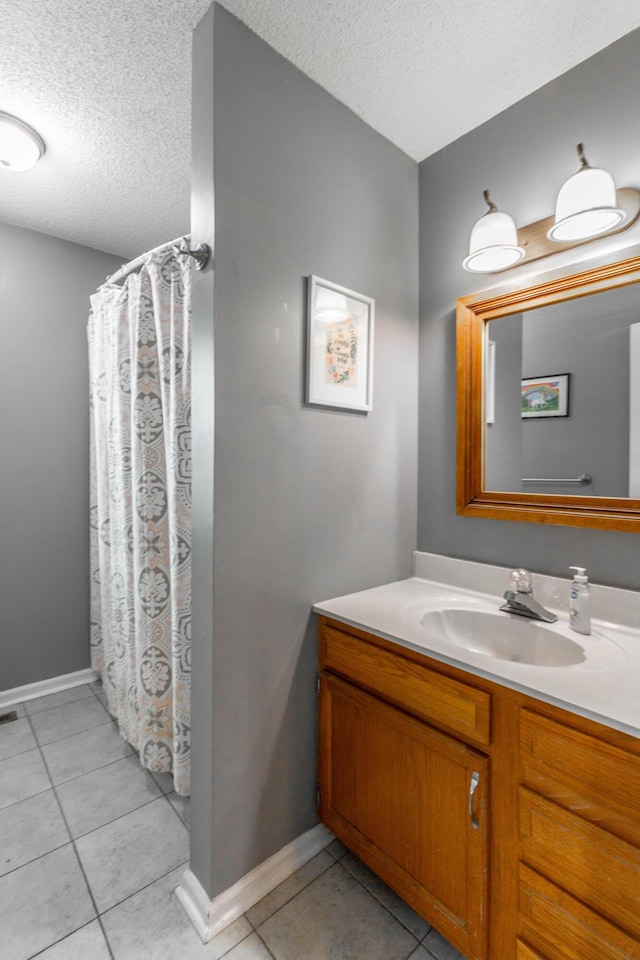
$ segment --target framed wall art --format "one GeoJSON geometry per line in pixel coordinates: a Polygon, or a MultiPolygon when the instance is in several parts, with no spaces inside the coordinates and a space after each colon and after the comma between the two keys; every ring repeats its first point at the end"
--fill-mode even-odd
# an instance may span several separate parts
{"type": "Polygon", "coordinates": [[[569,385],[569,374],[563,374],[535,378],[523,379],[521,383],[521,415],[523,419],[551,417],[568,417],[569,385]]]}
{"type": "Polygon", "coordinates": [[[370,411],[372,407],[372,389],[374,330],[374,299],[315,276],[308,277],[307,313],[307,360],[306,403],[355,411],[370,411]]]}

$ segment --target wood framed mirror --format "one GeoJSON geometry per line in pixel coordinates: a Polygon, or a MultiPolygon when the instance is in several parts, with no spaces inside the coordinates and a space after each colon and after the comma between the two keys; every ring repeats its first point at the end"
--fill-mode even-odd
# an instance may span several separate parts
{"type": "Polygon", "coordinates": [[[640,532],[640,255],[577,273],[546,280],[528,288],[483,292],[457,300],[457,513],[466,516],[640,532]]]}

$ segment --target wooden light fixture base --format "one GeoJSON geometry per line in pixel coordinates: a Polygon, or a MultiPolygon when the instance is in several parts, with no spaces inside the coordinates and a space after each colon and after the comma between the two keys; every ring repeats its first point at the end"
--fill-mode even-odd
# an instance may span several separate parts
{"type": "Polygon", "coordinates": [[[525,265],[545,257],[578,247],[604,236],[611,236],[626,230],[637,220],[640,213],[640,192],[633,188],[623,188],[616,191],[618,206],[627,213],[627,218],[618,229],[582,240],[563,243],[552,241],[547,238],[547,232],[554,223],[555,217],[551,216],[535,222],[518,229],[518,245],[522,246],[526,252],[525,258],[518,262],[517,266],[525,265]]]}

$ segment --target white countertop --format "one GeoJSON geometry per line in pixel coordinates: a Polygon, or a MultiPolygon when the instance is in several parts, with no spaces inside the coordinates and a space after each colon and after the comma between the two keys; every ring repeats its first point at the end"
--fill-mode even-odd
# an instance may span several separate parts
{"type": "MultiPolygon", "coordinates": [[[[640,630],[626,624],[618,624],[592,619],[592,635],[584,636],[569,630],[567,610],[545,603],[559,618],[556,624],[544,624],[544,628],[571,638],[585,650],[585,660],[573,665],[548,667],[497,659],[459,646],[435,631],[427,631],[420,621],[424,612],[459,605],[496,612],[503,602],[501,594],[482,593],[446,582],[415,576],[409,579],[317,603],[312,607],[315,612],[367,631],[470,673],[498,683],[640,738],[640,630]]],[[[503,584],[507,586],[503,569],[460,561],[468,575],[470,566],[499,571],[503,584]]],[[[550,584],[559,582],[552,578],[537,577],[543,589],[535,595],[540,600],[550,584]]],[[[640,600],[634,592],[597,587],[596,597],[611,589],[617,594],[634,594],[633,601],[640,600]]],[[[445,566],[427,562],[426,567],[437,571],[445,566]]],[[[444,558],[450,575],[452,560],[444,558]]],[[[513,614],[501,613],[500,617],[513,618],[513,614]]]]}

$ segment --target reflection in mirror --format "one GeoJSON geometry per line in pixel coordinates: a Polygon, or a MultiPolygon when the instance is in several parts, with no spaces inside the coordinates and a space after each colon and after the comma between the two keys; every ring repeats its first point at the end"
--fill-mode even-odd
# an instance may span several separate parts
{"type": "Polygon", "coordinates": [[[484,391],[493,390],[493,422],[486,422],[485,449],[485,485],[487,490],[553,494],[578,494],[599,497],[638,497],[639,466],[637,444],[630,452],[630,397],[639,391],[640,362],[632,362],[640,344],[640,287],[633,285],[490,320],[487,325],[487,335],[494,354],[493,384],[488,368],[484,391]],[[567,406],[558,408],[558,389],[567,406]],[[525,386],[523,380],[535,381],[525,386]]]}
{"type": "Polygon", "coordinates": [[[570,275],[554,274],[527,288],[504,287],[462,298],[457,305],[457,512],[462,515],[510,520],[640,531],[640,255],[570,275]]]}

